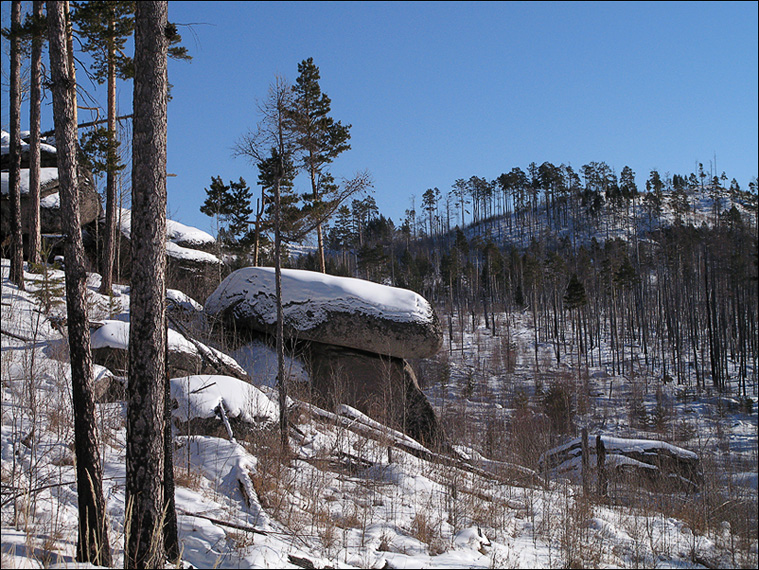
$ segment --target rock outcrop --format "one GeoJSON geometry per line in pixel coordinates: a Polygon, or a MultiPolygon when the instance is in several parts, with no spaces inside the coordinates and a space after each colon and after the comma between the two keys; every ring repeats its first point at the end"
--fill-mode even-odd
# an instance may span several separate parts
{"type": "MultiPolygon", "coordinates": [[[[386,286],[359,279],[334,276],[302,270],[282,269],[283,312],[286,335],[293,340],[312,341],[399,358],[424,358],[435,355],[442,345],[442,330],[438,319],[431,306],[423,297],[409,290],[386,286]]],[[[266,267],[250,267],[236,271],[227,277],[205,302],[206,313],[241,328],[274,335],[276,324],[275,269],[266,267]]]]}
{"type": "MultiPolygon", "coordinates": [[[[234,360],[219,351],[195,341],[190,340],[180,333],[170,329],[168,333],[168,373],[171,378],[201,374],[223,374],[247,380],[247,375],[234,360]]],[[[91,333],[91,341],[93,362],[107,368],[117,375],[127,376],[129,332],[129,323],[115,320],[106,320],[99,323],[91,333]]]]}
{"type": "MultiPolygon", "coordinates": [[[[315,403],[332,410],[340,404],[347,404],[392,428],[400,430],[428,447],[439,448],[444,444],[444,438],[434,410],[419,387],[414,371],[405,359],[432,357],[442,345],[442,332],[436,313],[425,299],[414,292],[357,279],[332,276],[309,271],[282,269],[282,290],[285,332],[287,339],[308,371],[315,403]]],[[[206,301],[205,310],[209,317],[220,320],[228,330],[235,332],[238,344],[262,335],[272,338],[276,325],[276,303],[273,268],[251,267],[236,271],[226,278],[206,301]]]]}
{"type": "MultiPolygon", "coordinates": [[[[41,144],[40,194],[40,213],[41,233],[46,234],[55,234],[61,231],[59,188],[57,157],[54,147],[48,144],[41,144]]],[[[80,225],[84,226],[99,219],[102,209],[92,176],[80,163],[79,170],[79,187],[80,225]]],[[[2,139],[2,164],[1,183],[0,234],[3,238],[10,233],[10,219],[11,211],[9,199],[9,161],[7,133],[3,132],[2,139]]],[[[27,235],[32,212],[29,193],[28,144],[22,146],[22,161],[20,175],[22,232],[27,235]]]]}
{"type": "MultiPolygon", "coordinates": [[[[703,479],[699,457],[696,453],[662,441],[601,436],[604,450],[604,467],[607,479],[613,482],[624,482],[636,485],[652,485],[661,489],[667,488],[690,491],[698,489],[703,479]]],[[[576,438],[560,446],[552,449],[541,456],[540,463],[543,469],[550,471],[557,476],[576,478],[582,477],[582,438],[576,438]]],[[[591,469],[591,480],[597,477],[598,454],[596,437],[590,437],[588,443],[588,464],[591,469]]]]}
{"type": "MultiPolygon", "coordinates": [[[[167,265],[167,283],[169,287],[181,290],[196,299],[203,300],[213,291],[219,281],[219,277],[222,261],[216,256],[207,251],[216,245],[215,239],[206,232],[171,220],[167,220],[167,241],[166,245],[167,265]]],[[[120,228],[121,251],[119,269],[121,279],[128,279],[131,274],[131,210],[123,208],[117,214],[117,222],[120,228]]]]}
{"type": "MultiPolygon", "coordinates": [[[[216,245],[216,240],[204,231],[167,219],[167,280],[169,287],[183,290],[198,299],[204,300],[219,281],[221,260],[210,252],[216,245]]],[[[104,226],[103,209],[92,175],[80,162],[79,167],[79,192],[80,224],[83,228],[85,248],[89,258],[89,269],[96,270],[98,266],[97,253],[103,245],[96,244],[96,235],[102,240],[104,226]]],[[[45,234],[59,234],[61,230],[59,186],[56,148],[51,144],[41,144],[40,195],[40,210],[41,232],[45,234]]],[[[0,218],[0,242],[10,233],[11,211],[9,200],[9,134],[2,132],[2,186],[0,218]]],[[[130,276],[130,258],[131,211],[123,208],[117,216],[120,225],[118,253],[119,265],[118,274],[120,281],[127,281],[130,276]]],[[[29,199],[29,173],[28,144],[23,144],[20,178],[22,231],[26,235],[29,231],[29,222],[32,216],[31,203],[29,199]]]]}

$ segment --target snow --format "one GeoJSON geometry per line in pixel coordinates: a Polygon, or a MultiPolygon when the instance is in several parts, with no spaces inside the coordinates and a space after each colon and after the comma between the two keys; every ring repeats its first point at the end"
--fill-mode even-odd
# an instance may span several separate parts
{"type": "Polygon", "coordinates": [[[197,313],[202,312],[203,308],[199,303],[181,291],[174,289],[167,289],[166,296],[170,308],[174,308],[191,313],[197,313]]]}
{"type": "MultiPolygon", "coordinates": [[[[209,234],[198,229],[175,222],[167,220],[167,235],[166,252],[168,256],[185,261],[221,265],[222,261],[216,256],[207,252],[178,245],[177,241],[188,244],[206,245],[215,241],[209,234]]],[[[121,208],[116,220],[120,220],[120,231],[126,237],[131,239],[131,209],[121,208]]]]}
{"type": "Polygon", "coordinates": [[[208,233],[197,228],[185,225],[179,222],[171,220],[167,220],[167,239],[173,242],[182,243],[194,246],[201,246],[214,244],[216,240],[208,233]]]}
{"type": "MultiPolygon", "coordinates": [[[[44,187],[52,182],[58,180],[58,167],[42,167],[40,170],[40,187],[44,187]]],[[[19,182],[20,184],[20,194],[29,194],[29,168],[20,170],[19,182]]],[[[9,172],[3,171],[0,175],[0,190],[3,195],[9,195],[9,172]]]]}
{"type": "MultiPolygon", "coordinates": [[[[522,485],[501,477],[420,458],[431,451],[345,405],[330,412],[308,405],[292,406],[291,460],[280,462],[266,438],[276,440],[277,404],[269,389],[276,374],[270,348],[256,344],[241,352],[257,370],[255,386],[228,376],[202,375],[171,379],[175,419],[214,418],[220,402],[229,417],[256,427],[255,435],[246,441],[177,431],[174,461],[177,476],[176,499],[183,568],[296,568],[289,556],[307,559],[320,568],[560,568],[571,564],[609,568],[650,567],[664,568],[757,567],[757,536],[740,534],[721,518],[743,503],[756,506],[757,411],[716,413],[716,394],[673,400],[680,421],[693,425],[694,437],[676,441],[678,455],[709,454],[714,464],[737,466],[712,480],[731,498],[728,509],[710,512],[716,519],[716,529],[704,529],[700,519],[686,516],[689,505],[702,506],[700,493],[680,497],[634,490],[641,502],[616,504],[581,500],[581,488],[567,481],[551,479],[547,485],[522,485]],[[683,516],[659,506],[683,498],[683,516]]],[[[64,306],[45,313],[32,294],[41,276],[26,272],[28,291],[20,291],[8,281],[9,261],[2,259],[2,422],[0,433],[3,475],[2,568],[38,568],[47,567],[94,568],[74,561],[78,515],[73,454],[69,448],[73,435],[69,369],[63,338],[50,317],[65,315],[64,306]],[[27,404],[31,386],[36,389],[36,408],[27,404]],[[19,506],[20,522],[13,524],[13,505],[19,506]]],[[[448,355],[451,374],[446,386],[435,384],[425,390],[434,406],[455,426],[478,426],[477,417],[508,421],[514,412],[508,391],[533,386],[534,337],[530,314],[499,315],[509,321],[509,341],[517,345],[515,370],[507,376],[489,359],[504,340],[481,328],[455,328],[454,351],[448,355]],[[468,371],[477,367],[491,375],[468,398],[460,397],[468,371]]],[[[98,424],[104,436],[100,444],[114,568],[123,567],[125,447],[125,403],[97,404],[98,424]]],[[[603,407],[604,442],[612,462],[613,449],[647,450],[671,444],[653,438],[670,436],[633,429],[624,413],[630,385],[599,366],[589,374],[596,404],[603,407]],[[614,399],[603,390],[613,380],[614,399]]],[[[93,342],[124,348],[128,341],[129,287],[114,286],[117,296],[110,298],[97,294],[100,277],[90,273],[87,280],[88,303],[103,326],[93,331],[93,342]]],[[[485,458],[474,433],[458,447],[471,459],[463,464],[476,467],[490,461],[495,475],[498,462],[485,458]]],[[[201,307],[180,291],[168,291],[167,296],[193,316],[201,307]]],[[[189,349],[187,338],[173,335],[170,341],[189,349]]],[[[590,412],[577,420],[593,426],[590,412]]],[[[96,366],[95,374],[99,379],[109,372],[96,366]]],[[[512,448],[495,450],[508,458],[512,448]]],[[[551,347],[540,344],[541,358],[551,347]]]]}
{"type": "MultiPolygon", "coordinates": [[[[2,130],[0,137],[0,154],[9,154],[10,138],[10,134],[6,131],[2,130]]],[[[21,152],[28,151],[30,145],[23,140],[28,138],[30,135],[29,131],[20,131],[20,138],[22,139],[21,146],[21,152]]],[[[55,147],[44,142],[40,142],[40,149],[52,153],[56,153],[57,151],[55,147]]]]}
{"type": "MultiPolygon", "coordinates": [[[[350,314],[363,314],[401,322],[414,322],[429,323],[434,319],[431,305],[420,295],[412,291],[354,278],[340,277],[304,270],[282,269],[282,297],[285,321],[297,322],[300,329],[307,330],[323,322],[330,312],[344,312],[350,314]]],[[[275,280],[274,267],[250,267],[238,270],[228,276],[206,301],[205,310],[212,315],[219,313],[228,307],[246,303],[255,304],[255,312],[268,324],[276,323],[275,280]]]]}
{"type": "MultiPolygon", "coordinates": [[[[111,320],[107,319],[102,321],[102,325],[91,333],[91,345],[93,349],[108,348],[123,350],[128,350],[130,323],[117,320],[111,320]]],[[[181,334],[169,328],[168,335],[169,350],[173,352],[182,352],[192,354],[197,354],[197,350],[195,346],[181,334]]]]}
{"type": "Polygon", "coordinates": [[[60,193],[56,192],[45,197],[40,200],[40,207],[43,208],[56,209],[60,208],[60,193]]]}
{"type": "Polygon", "coordinates": [[[166,243],[166,254],[171,257],[185,261],[191,261],[201,263],[215,264],[220,265],[222,262],[218,257],[210,253],[181,246],[170,241],[166,243]]]}
{"type": "Polygon", "coordinates": [[[251,423],[278,420],[278,405],[256,387],[233,377],[218,375],[195,375],[171,379],[171,394],[178,404],[173,413],[174,417],[182,421],[187,421],[193,418],[209,418],[216,417],[219,404],[223,404],[227,414],[231,419],[239,417],[245,421],[251,423]]]}
{"type": "MultiPolygon", "coordinates": [[[[634,452],[639,453],[654,452],[659,449],[666,450],[673,456],[688,460],[698,460],[698,455],[694,452],[682,448],[662,441],[630,438],[622,438],[605,435],[602,435],[602,440],[607,453],[630,453],[634,452]]],[[[563,445],[549,451],[550,455],[556,455],[574,446],[576,446],[581,442],[581,438],[576,438],[563,445]]],[[[590,448],[595,450],[596,442],[596,438],[590,438],[588,443],[590,448]]]]}

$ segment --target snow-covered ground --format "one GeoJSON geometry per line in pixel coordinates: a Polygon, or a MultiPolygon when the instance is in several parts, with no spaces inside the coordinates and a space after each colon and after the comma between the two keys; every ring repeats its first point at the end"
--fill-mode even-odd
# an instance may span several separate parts
{"type": "MultiPolygon", "coordinates": [[[[616,568],[757,567],[757,408],[743,412],[730,398],[714,393],[679,392],[676,386],[657,387],[643,377],[634,381],[591,367],[584,398],[574,417],[575,427],[587,427],[591,434],[642,441],[661,440],[700,456],[705,484],[692,494],[633,486],[614,488],[609,501],[585,498],[577,481],[548,473],[548,481],[533,471],[539,458],[530,451],[571,440],[571,435],[546,443],[535,393],[534,335],[528,314],[500,315],[498,336],[479,323],[454,323],[454,335],[434,361],[419,363],[421,380],[445,378],[424,387],[464,460],[441,457],[345,406],[333,414],[304,404],[293,409],[292,458],[283,462],[278,455],[277,408],[267,350],[262,344],[240,352],[241,362],[261,384],[257,388],[225,376],[193,376],[172,380],[172,396],[177,400],[176,495],[183,566],[202,568],[294,568],[298,567],[375,568],[527,568],[578,566],[616,568]],[[229,420],[214,436],[186,433],[186,420],[193,418],[215,421],[221,403],[229,420]],[[631,411],[641,406],[653,418],[659,409],[667,415],[659,427],[638,425],[631,411]],[[431,367],[447,367],[449,374],[434,376],[431,367]]],[[[40,286],[38,274],[26,273],[27,293],[8,283],[8,261],[2,259],[2,568],[89,567],[75,562],[77,516],[69,376],[66,351],[54,316],[65,314],[64,306],[56,302],[43,309],[33,294],[40,286]]],[[[98,403],[104,483],[115,568],[123,566],[125,422],[124,403],[98,403]]],[[[88,279],[91,318],[107,322],[103,335],[122,340],[129,307],[128,287],[117,286],[114,298],[98,295],[99,275],[88,279]]],[[[575,387],[573,366],[552,364],[552,347],[538,347],[541,379],[560,378],[575,387]]],[[[197,304],[173,291],[173,301],[197,312],[197,304]]],[[[97,379],[108,373],[97,366],[97,379]]]]}

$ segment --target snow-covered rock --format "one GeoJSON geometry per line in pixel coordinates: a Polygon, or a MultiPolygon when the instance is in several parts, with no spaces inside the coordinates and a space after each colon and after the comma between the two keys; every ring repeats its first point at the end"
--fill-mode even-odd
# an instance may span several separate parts
{"type": "MultiPolygon", "coordinates": [[[[604,467],[609,477],[620,477],[633,474],[637,480],[658,482],[666,479],[675,487],[696,488],[701,480],[700,463],[698,454],[663,441],[621,438],[604,435],[600,437],[605,453],[604,467]]],[[[576,438],[560,446],[552,449],[540,457],[540,463],[557,475],[580,479],[582,475],[582,438],[576,438]]],[[[588,464],[591,469],[593,478],[596,474],[598,460],[597,437],[590,437],[588,443],[588,464]]]]}
{"type": "Polygon", "coordinates": [[[220,403],[224,406],[225,412],[229,418],[239,418],[247,423],[276,422],[278,418],[278,405],[258,388],[248,383],[232,377],[221,375],[193,375],[171,379],[171,397],[177,404],[173,411],[173,415],[176,419],[185,422],[195,418],[214,418],[217,414],[217,409],[220,403]]]}
{"type": "MultiPolygon", "coordinates": [[[[218,273],[223,261],[208,251],[215,243],[215,239],[204,231],[167,219],[166,231],[167,235],[166,249],[167,263],[167,279],[170,287],[181,290],[197,299],[204,300],[218,281],[218,273]]],[[[130,254],[132,211],[122,207],[117,213],[117,221],[122,241],[122,248],[120,275],[126,279],[131,273],[131,258],[130,254]]]]}
{"type": "MultiPolygon", "coordinates": [[[[40,221],[42,233],[57,233],[61,231],[59,186],[56,149],[49,145],[42,145],[43,151],[40,172],[40,221]]],[[[79,171],[79,179],[84,182],[79,185],[80,224],[84,226],[96,220],[103,211],[90,173],[80,164],[79,171]]],[[[24,145],[26,150],[19,175],[19,185],[21,200],[22,233],[28,233],[30,220],[32,216],[31,203],[29,199],[29,190],[28,145],[24,145]]],[[[5,235],[10,232],[9,171],[3,171],[0,175],[0,192],[2,207],[0,218],[0,234],[5,235]]],[[[3,138],[3,158],[7,158],[7,147],[3,138]]]]}
{"type": "MultiPolygon", "coordinates": [[[[177,331],[168,329],[168,348],[169,352],[168,365],[170,377],[184,376],[199,373],[205,374],[216,373],[223,370],[226,374],[233,374],[239,378],[246,378],[246,373],[231,357],[201,343],[191,341],[177,331]]],[[[118,373],[126,371],[129,336],[129,323],[117,320],[104,320],[100,326],[91,332],[91,343],[94,362],[105,366],[118,373]]]]}
{"type": "MultiPolygon", "coordinates": [[[[442,344],[442,332],[439,321],[432,307],[423,297],[412,291],[383,285],[359,279],[333,276],[305,270],[282,269],[282,295],[284,322],[287,336],[294,339],[312,341],[401,358],[423,358],[435,355],[442,344]]],[[[206,314],[234,323],[240,328],[271,334],[275,332],[277,317],[274,268],[266,267],[249,267],[236,271],[227,277],[205,302],[206,314]]]]}

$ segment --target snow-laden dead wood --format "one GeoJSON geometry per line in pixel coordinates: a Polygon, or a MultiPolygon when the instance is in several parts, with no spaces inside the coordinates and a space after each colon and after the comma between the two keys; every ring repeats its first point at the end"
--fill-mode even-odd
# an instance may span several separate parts
{"type": "Polygon", "coordinates": [[[304,402],[296,402],[300,409],[307,413],[349,430],[361,436],[381,442],[429,462],[458,468],[476,475],[503,483],[516,484],[528,487],[543,486],[542,479],[537,472],[518,465],[486,459],[480,460],[483,467],[475,466],[462,457],[449,456],[431,451],[403,433],[383,425],[351,407],[344,405],[338,406],[338,413],[333,413],[304,402]]]}

